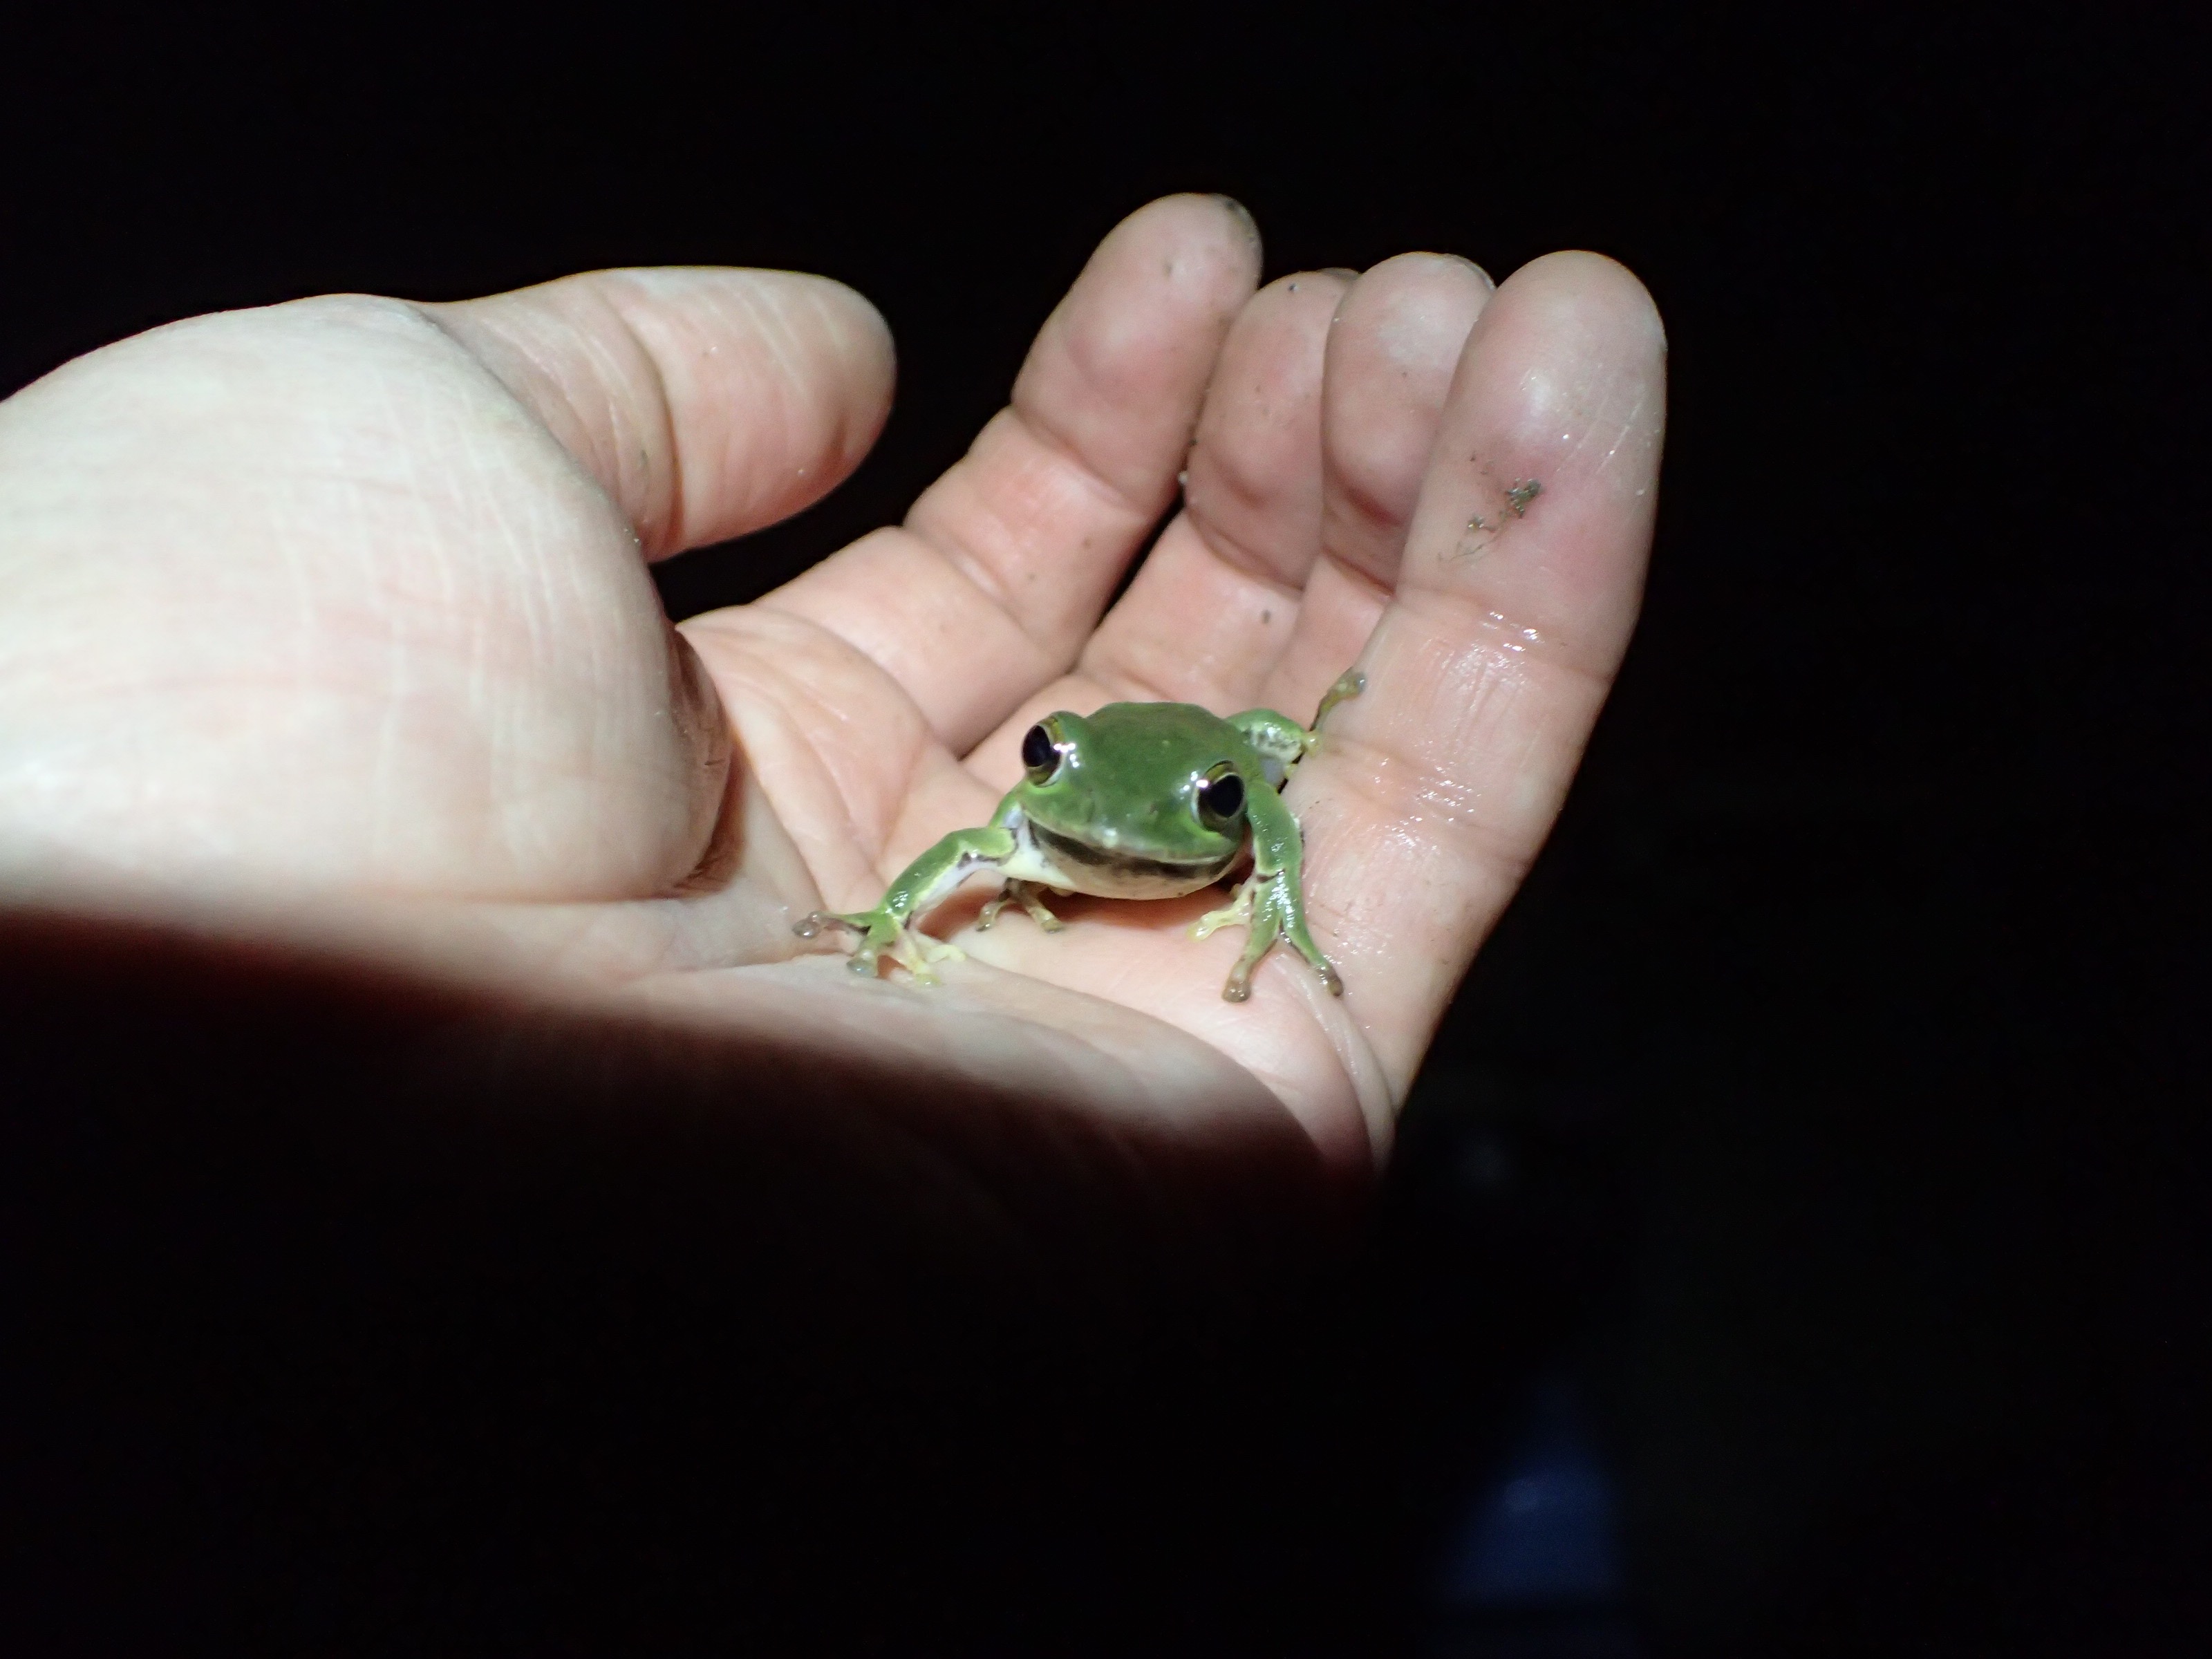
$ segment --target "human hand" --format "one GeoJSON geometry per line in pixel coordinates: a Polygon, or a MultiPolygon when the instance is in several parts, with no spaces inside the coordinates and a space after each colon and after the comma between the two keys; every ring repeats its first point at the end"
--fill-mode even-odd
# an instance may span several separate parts
{"type": "Polygon", "coordinates": [[[1651,520],[1662,410],[1663,341],[1647,297],[1620,267],[1585,254],[1539,260],[1498,291],[1461,261],[1408,255],[1358,277],[1304,274],[1252,295],[1259,253],[1243,216],[1215,200],[1158,202],[1116,228],[1038,338],[1012,402],[898,528],[875,532],[758,603],[666,628],[644,562],[785,517],[848,473],[879,427],[890,385],[889,340],[866,303],[830,283],[768,272],[611,272],[452,307],[344,297],[194,320],[94,353],[0,408],[0,873],[22,891],[216,894],[404,920],[438,951],[489,939],[502,971],[645,1018],[703,1024],[799,1052],[873,1053],[890,1075],[983,1078],[1056,1110],[1193,1134],[1288,1112],[1334,1167],[1365,1168],[1472,952],[1548,830],[1632,623],[1651,520]],[[1068,930],[1044,938],[1017,917],[975,937],[940,989],[859,982],[790,936],[797,915],[872,904],[891,873],[948,829],[981,823],[1017,773],[1019,735],[1040,713],[1154,696],[1302,714],[1355,661],[1369,680],[1292,781],[1314,931],[1346,978],[1341,1003],[1279,951],[1240,1006],[1218,996],[1237,939],[1190,942],[1183,927],[1206,901],[1070,904],[1068,930]],[[1099,616],[1127,560],[1170,502],[1187,458],[1187,503],[1118,605],[1099,616]]]}

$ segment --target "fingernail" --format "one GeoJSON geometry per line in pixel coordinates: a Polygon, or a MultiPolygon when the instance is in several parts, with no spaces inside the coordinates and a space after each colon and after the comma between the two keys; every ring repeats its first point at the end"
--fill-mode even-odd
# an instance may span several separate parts
{"type": "Polygon", "coordinates": [[[1445,253],[1437,257],[1447,258],[1461,264],[1474,272],[1490,290],[1495,291],[1497,285],[1495,281],[1483,267],[1471,259],[1455,253],[1445,253]]]}
{"type": "Polygon", "coordinates": [[[1216,192],[1213,198],[1219,203],[1240,222],[1256,250],[1261,246],[1261,234],[1255,217],[1240,201],[1224,193],[1216,192]]]}

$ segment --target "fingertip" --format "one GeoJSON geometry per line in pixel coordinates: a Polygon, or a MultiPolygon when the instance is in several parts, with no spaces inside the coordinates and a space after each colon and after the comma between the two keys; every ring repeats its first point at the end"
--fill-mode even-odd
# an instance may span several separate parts
{"type": "Polygon", "coordinates": [[[682,464],[681,519],[659,551],[670,552],[756,530],[810,507],[843,481],[869,453],[887,419],[896,386],[896,353],[888,322],[865,295],[834,278],[806,272],[670,266],[610,273],[610,301],[649,349],[664,386],[682,464]]]}
{"type": "Polygon", "coordinates": [[[1388,258],[1360,274],[1342,297],[1340,314],[1370,320],[1393,356],[1427,364],[1441,347],[1455,357],[1476,318],[1497,288],[1480,266],[1458,255],[1411,251],[1388,258]]]}
{"type": "Polygon", "coordinates": [[[1147,260],[1158,261],[1158,276],[1187,306],[1231,319],[1259,283],[1263,258],[1262,240],[1255,221],[1239,202],[1223,195],[1182,193],[1155,198],[1124,217],[1101,240],[1071,297],[1079,291],[1093,269],[1103,266],[1119,274],[1147,260]]]}
{"type": "Polygon", "coordinates": [[[1327,481],[1322,544],[1339,561],[1385,586],[1394,580],[1407,523],[1414,511],[1442,412],[1470,331],[1492,294],[1488,279],[1475,265],[1455,256],[1411,252],[1386,259],[1364,273],[1340,301],[1329,341],[1325,398],[1323,461],[1327,481]]]}
{"type": "Polygon", "coordinates": [[[1257,285],[1261,256],[1256,230],[1244,210],[1225,197],[1188,194],[1159,198],[1127,216],[1105,236],[1041,331],[1014,386],[1013,404],[1025,420],[1049,434],[1142,512],[1155,513],[1165,507],[1216,355],[1234,319],[1257,285]]]}
{"type": "Polygon", "coordinates": [[[1495,292],[1497,283],[1486,269],[1477,262],[1462,255],[1452,253],[1431,256],[1450,260],[1462,266],[1470,272],[1487,291],[1495,292]]]}
{"type": "Polygon", "coordinates": [[[1303,582],[1316,553],[1322,480],[1314,461],[1320,449],[1324,368],[1330,329],[1349,283],[1341,274],[1308,270],[1280,276],[1250,296],[1230,326],[1206,389],[1183,494],[1188,510],[1217,557],[1283,583],[1303,582]]]}
{"type": "Polygon", "coordinates": [[[1545,255],[1513,272],[1484,308],[1462,352],[1411,531],[1401,589],[1449,591],[1546,639],[1592,677],[1609,678],[1632,624],[1650,546],[1666,417],[1665,340],[1651,297],[1627,268],[1602,254],[1577,251],[1545,255]]]}
{"type": "Polygon", "coordinates": [[[868,298],[850,286],[829,276],[798,272],[762,272],[792,283],[793,302],[811,305],[818,317],[821,340],[837,358],[833,374],[845,394],[838,408],[837,447],[830,466],[820,475],[816,490],[799,505],[808,505],[842,481],[872,449],[890,413],[896,387],[897,362],[895,339],[888,321],[868,298]]]}
{"type": "Polygon", "coordinates": [[[1642,346],[1663,357],[1667,348],[1664,327],[1655,301],[1641,281],[1624,264],[1605,254],[1588,250],[1568,250],[1543,254],[1516,270],[1498,292],[1513,294],[1516,305],[1577,310],[1603,324],[1607,339],[1633,349],[1642,346]]]}
{"type": "MultiPolygon", "coordinates": [[[[1625,265],[1600,252],[1569,251],[1547,254],[1520,268],[1500,287],[1470,334],[1455,379],[1453,406],[1494,463],[1551,484],[1549,469],[1599,483],[1598,496],[1630,491],[1647,496],[1665,423],[1666,339],[1656,307],[1646,288],[1625,265]]],[[[1447,429],[1463,422],[1448,416],[1447,429]]]]}
{"type": "MultiPolygon", "coordinates": [[[[1246,243],[1255,283],[1263,266],[1264,242],[1255,218],[1242,202],[1224,193],[1212,193],[1202,198],[1213,204],[1231,219],[1246,243]]],[[[1186,199],[1179,196],[1160,199],[1168,202],[1186,199]]]]}
{"type": "Polygon", "coordinates": [[[1124,313],[1152,313],[1157,329],[1188,329],[1194,323],[1210,329],[1216,343],[1260,283],[1262,254],[1258,228],[1243,206],[1227,197],[1185,193],[1157,198],[1124,217],[1101,241],[1059,309],[1085,319],[1109,307],[1124,313]]]}
{"type": "Polygon", "coordinates": [[[842,356],[854,408],[872,416],[878,428],[888,412],[896,380],[896,350],[891,328],[879,309],[863,294],[840,280],[815,273],[776,270],[704,271],[703,276],[750,278],[762,291],[776,292],[793,311],[811,310],[822,341],[842,356]]]}

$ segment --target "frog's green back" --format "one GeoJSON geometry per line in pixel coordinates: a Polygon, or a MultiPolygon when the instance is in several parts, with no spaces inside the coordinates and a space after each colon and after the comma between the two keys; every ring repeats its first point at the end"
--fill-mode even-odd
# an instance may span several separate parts
{"type": "Polygon", "coordinates": [[[1183,703],[1115,703],[1086,716],[1060,715],[1060,726],[1071,741],[1067,763],[1052,781],[1024,789],[1024,809],[1032,817],[1064,835],[1082,836],[1097,845],[1170,859],[1204,859],[1242,840],[1242,827],[1228,836],[1202,823],[1195,808],[1197,794],[1210,772],[1224,764],[1234,767],[1252,787],[1263,777],[1261,760],[1237,729],[1200,707],[1183,703]]]}

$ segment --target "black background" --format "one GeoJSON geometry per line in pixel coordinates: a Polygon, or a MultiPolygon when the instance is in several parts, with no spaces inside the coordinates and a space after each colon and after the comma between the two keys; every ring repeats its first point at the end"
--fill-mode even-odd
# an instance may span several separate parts
{"type": "Polygon", "coordinates": [[[1426,1070],[1340,1321],[1346,1363],[1316,1383],[1361,1423],[1313,1499],[1372,1557],[1346,1580],[1352,1628],[1369,1597],[1377,1651],[1414,1640],[1438,1516],[1484,1464],[1487,1414],[1532,1370],[1565,1364],[1585,1381],[1626,1498],[1635,1639],[1650,1653],[2185,1653],[2212,1640],[2203,1325],[2207,1292],[2197,897],[2207,794],[2201,677],[2208,179],[2203,60],[2180,15],[2035,7],[1897,14],[1526,6],[1321,21],[1285,10],[928,9],[895,24],[829,8],[550,10],[540,20],[337,6],[289,19],[80,13],[9,33],[0,113],[0,391],[114,337],[179,316],[339,289],[456,298],[606,264],[715,262],[825,271],[871,296],[898,337],[900,400],[878,453],[842,492],[791,525],[667,566],[662,589],[678,615],[748,598],[902,507],[1002,401],[1030,333],[1110,224],[1155,193],[1224,190],[1257,216],[1272,275],[1428,247],[1468,254],[1498,276],[1554,246],[1596,247],[1642,275],[1669,326],[1673,409],[1653,575],[1640,632],[1555,842],[1468,981],[1426,1070]]]}

